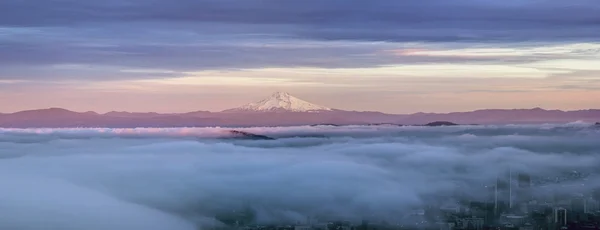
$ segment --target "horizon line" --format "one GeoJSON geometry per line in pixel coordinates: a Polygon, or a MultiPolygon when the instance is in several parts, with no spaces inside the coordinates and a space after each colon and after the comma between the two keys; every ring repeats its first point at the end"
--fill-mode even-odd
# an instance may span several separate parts
{"type": "MultiPolygon", "coordinates": [[[[589,111],[600,110],[600,108],[592,108],[568,110],[558,109],[550,109],[539,107],[535,107],[531,108],[486,108],[462,111],[442,112],[424,112],[402,113],[389,113],[378,111],[371,111],[345,110],[332,108],[334,111],[323,111],[326,112],[333,112],[337,111],[342,112],[374,113],[380,113],[390,115],[405,115],[428,114],[441,114],[464,113],[483,111],[490,111],[499,110],[503,111],[526,110],[540,110],[545,111],[568,112],[589,111]]],[[[199,110],[195,110],[184,112],[160,112],[150,111],[138,112],[113,110],[106,112],[97,112],[92,110],[84,111],[79,111],[61,107],[45,107],[47,108],[27,109],[11,112],[0,112],[1,115],[15,114],[17,113],[50,110],[62,110],[75,113],[93,113],[99,115],[105,115],[111,113],[153,113],[163,115],[174,115],[198,112],[215,113],[215,114],[222,113],[229,113],[224,111],[229,110],[229,109],[219,111],[199,110]]],[[[259,111],[255,112],[228,112],[231,113],[306,113],[308,112],[288,111],[283,112],[271,111],[259,111]]]]}

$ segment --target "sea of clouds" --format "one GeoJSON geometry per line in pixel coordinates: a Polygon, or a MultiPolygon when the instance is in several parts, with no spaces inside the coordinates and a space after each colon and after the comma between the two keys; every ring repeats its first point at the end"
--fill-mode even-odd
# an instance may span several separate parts
{"type": "MultiPolygon", "coordinates": [[[[181,230],[205,228],[222,224],[218,217],[249,210],[258,223],[293,223],[305,221],[309,218],[358,221],[365,219],[393,221],[416,208],[460,194],[477,199],[484,199],[496,177],[508,168],[534,176],[553,177],[575,170],[593,174],[600,166],[600,127],[584,123],[573,123],[561,125],[460,126],[446,127],[351,126],[318,126],[255,128],[245,128],[237,130],[272,137],[276,140],[254,140],[230,139],[229,128],[69,129],[0,129],[0,229],[36,230],[41,229],[82,230],[110,229],[181,230]]],[[[568,186],[568,191],[586,192],[600,184],[600,179],[592,175],[584,181],[569,182],[553,186],[561,187],[568,186]]]]}

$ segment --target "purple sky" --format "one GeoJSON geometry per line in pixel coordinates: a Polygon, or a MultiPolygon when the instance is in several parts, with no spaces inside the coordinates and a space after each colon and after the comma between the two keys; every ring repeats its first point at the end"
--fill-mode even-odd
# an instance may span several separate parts
{"type": "Polygon", "coordinates": [[[0,113],[36,108],[61,107],[79,111],[92,110],[102,112],[114,110],[172,112],[203,110],[218,111],[261,99],[276,91],[286,91],[300,98],[329,107],[356,110],[375,110],[395,113],[460,111],[487,108],[528,108],[537,107],[567,109],[600,108],[600,3],[596,0],[374,0],[356,1],[334,0],[65,0],[1,0],[0,8],[0,113]]]}

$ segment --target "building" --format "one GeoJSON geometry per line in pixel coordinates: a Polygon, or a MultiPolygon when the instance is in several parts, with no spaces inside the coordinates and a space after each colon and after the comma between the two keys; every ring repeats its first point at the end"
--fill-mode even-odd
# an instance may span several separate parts
{"type": "Polygon", "coordinates": [[[516,215],[510,214],[503,214],[500,218],[500,222],[503,224],[509,224],[515,226],[522,226],[527,221],[527,217],[525,216],[516,215]]]}
{"type": "Polygon", "coordinates": [[[598,200],[592,199],[586,199],[585,213],[591,214],[589,213],[595,213],[599,211],[600,211],[600,203],[598,200]]]}
{"type": "Polygon", "coordinates": [[[519,227],[519,230],[534,230],[534,226],[530,223],[527,223],[523,224],[523,226],[519,227]]]}
{"type": "Polygon", "coordinates": [[[532,186],[531,182],[531,178],[529,174],[525,173],[518,173],[518,187],[521,188],[529,188],[532,186]]]}
{"type": "Polygon", "coordinates": [[[532,198],[531,190],[532,184],[530,175],[526,173],[518,173],[517,179],[517,183],[516,200],[520,203],[525,203],[531,201],[533,197],[532,198]]]}
{"type": "Polygon", "coordinates": [[[312,227],[310,226],[304,225],[300,225],[298,226],[294,226],[294,230],[312,230],[312,227]]]}
{"type": "Polygon", "coordinates": [[[513,176],[512,169],[509,168],[508,172],[501,173],[497,178],[495,187],[494,208],[496,216],[499,216],[500,214],[509,212],[513,207],[513,176]]]}
{"type": "Polygon", "coordinates": [[[485,222],[484,218],[470,217],[472,218],[461,218],[457,220],[457,222],[456,227],[462,229],[480,230],[483,229],[485,222]]]}
{"type": "Polygon", "coordinates": [[[553,221],[554,219],[554,225],[557,227],[563,227],[567,226],[568,218],[567,213],[567,209],[558,207],[560,208],[554,208],[553,212],[554,216],[553,221]]]}

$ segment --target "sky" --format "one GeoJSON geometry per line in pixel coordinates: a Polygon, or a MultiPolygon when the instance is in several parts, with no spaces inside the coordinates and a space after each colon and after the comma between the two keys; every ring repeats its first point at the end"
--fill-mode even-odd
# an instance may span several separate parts
{"type": "Polygon", "coordinates": [[[78,111],[186,112],[200,110],[219,111],[259,100],[276,91],[283,91],[316,104],[339,109],[377,111],[396,113],[466,111],[487,108],[541,108],[570,110],[600,107],[600,3],[596,0],[376,0],[354,1],[332,0],[50,0],[1,0],[0,5],[0,113],[30,109],[60,107],[78,111]]]}

